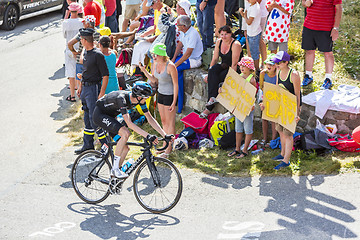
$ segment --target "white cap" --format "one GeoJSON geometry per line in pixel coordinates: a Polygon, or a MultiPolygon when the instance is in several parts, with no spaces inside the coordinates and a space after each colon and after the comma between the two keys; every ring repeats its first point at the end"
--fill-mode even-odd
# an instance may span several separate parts
{"type": "Polygon", "coordinates": [[[190,11],[191,3],[187,0],[182,0],[178,1],[179,6],[185,10],[186,14],[190,17],[191,13],[190,11]]]}

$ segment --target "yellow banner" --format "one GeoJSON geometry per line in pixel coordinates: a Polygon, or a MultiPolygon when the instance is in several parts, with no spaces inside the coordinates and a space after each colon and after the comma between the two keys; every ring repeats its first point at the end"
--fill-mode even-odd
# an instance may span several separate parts
{"type": "Polygon", "coordinates": [[[229,111],[235,115],[240,121],[244,121],[245,117],[250,114],[252,106],[254,105],[256,92],[258,90],[252,84],[248,82],[242,77],[234,70],[230,68],[228,73],[221,88],[221,93],[217,96],[217,100],[229,111]]]}
{"type": "Polygon", "coordinates": [[[284,89],[278,85],[271,84],[265,82],[263,90],[263,104],[265,108],[262,113],[262,119],[268,120],[279,124],[290,131],[290,132],[294,133],[296,128],[296,122],[295,118],[297,115],[297,99],[295,95],[284,89]]]}

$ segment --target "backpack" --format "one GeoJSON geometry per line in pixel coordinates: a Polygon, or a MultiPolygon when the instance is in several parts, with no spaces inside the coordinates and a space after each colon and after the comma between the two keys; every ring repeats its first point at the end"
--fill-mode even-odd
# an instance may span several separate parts
{"type": "Polygon", "coordinates": [[[322,154],[327,152],[331,150],[332,148],[327,142],[328,136],[323,132],[318,129],[308,131],[304,132],[305,133],[300,136],[300,143],[297,142],[299,141],[294,141],[295,149],[300,149],[306,151],[304,152],[314,151],[318,154],[322,154]]]}
{"type": "Polygon", "coordinates": [[[331,138],[327,140],[330,145],[341,151],[348,152],[360,152],[360,144],[356,143],[350,134],[342,135],[344,134],[338,134],[333,138],[331,138]]]}
{"type": "Polygon", "coordinates": [[[235,147],[236,143],[236,135],[235,130],[233,130],[229,132],[224,134],[218,142],[218,144],[220,147],[220,148],[225,150],[231,148],[235,147]]]}
{"type": "Polygon", "coordinates": [[[118,61],[116,63],[116,67],[123,66],[124,66],[131,63],[131,61],[133,50],[132,48],[125,48],[121,50],[118,61]]]}

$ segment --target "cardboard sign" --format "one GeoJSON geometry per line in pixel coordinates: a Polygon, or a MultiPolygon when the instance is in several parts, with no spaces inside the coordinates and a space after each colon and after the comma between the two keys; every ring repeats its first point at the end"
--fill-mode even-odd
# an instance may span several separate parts
{"type": "Polygon", "coordinates": [[[252,84],[248,82],[242,77],[234,70],[230,68],[227,75],[221,88],[221,93],[217,95],[217,100],[229,111],[235,115],[240,121],[244,121],[245,117],[249,115],[253,106],[255,101],[255,97],[257,89],[252,84]]]}
{"type": "Polygon", "coordinates": [[[284,89],[278,85],[271,84],[265,82],[264,85],[263,97],[263,101],[264,109],[262,113],[262,119],[268,120],[279,124],[290,131],[290,132],[294,133],[296,128],[296,122],[295,118],[297,115],[297,98],[295,95],[284,89]]]}

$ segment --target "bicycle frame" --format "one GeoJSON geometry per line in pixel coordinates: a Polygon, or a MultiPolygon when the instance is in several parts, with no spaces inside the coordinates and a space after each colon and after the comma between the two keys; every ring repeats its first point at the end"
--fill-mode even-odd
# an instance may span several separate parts
{"type": "MultiPolygon", "coordinates": [[[[125,172],[129,175],[146,159],[153,181],[155,186],[158,187],[161,185],[159,175],[155,166],[153,163],[153,159],[154,157],[151,152],[150,150],[152,147],[152,143],[151,143],[146,140],[142,143],[128,142],[127,145],[129,146],[133,146],[142,147],[141,151],[143,151],[143,152],[139,157],[125,172]]],[[[92,173],[95,168],[99,166],[99,164],[100,164],[104,164],[106,160],[106,157],[110,156],[111,160],[111,164],[113,164],[114,156],[113,148],[117,143],[118,142],[111,141],[110,137],[107,137],[108,143],[108,150],[107,154],[103,157],[103,159],[100,163],[94,167],[94,169],[90,172],[89,177],[93,177],[92,173]]],[[[110,181],[106,181],[97,179],[101,182],[108,184],[109,182],[110,181]]],[[[98,169],[100,170],[102,166],[98,169]]]]}

